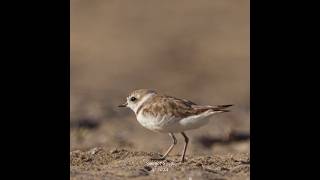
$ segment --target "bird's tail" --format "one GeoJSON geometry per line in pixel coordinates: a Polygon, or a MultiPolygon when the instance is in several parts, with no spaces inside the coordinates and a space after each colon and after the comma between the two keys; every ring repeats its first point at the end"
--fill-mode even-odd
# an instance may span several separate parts
{"type": "Polygon", "coordinates": [[[210,109],[214,111],[215,112],[228,112],[231,110],[225,109],[231,106],[233,106],[233,104],[229,104],[227,105],[218,105],[210,107],[210,109]]]}

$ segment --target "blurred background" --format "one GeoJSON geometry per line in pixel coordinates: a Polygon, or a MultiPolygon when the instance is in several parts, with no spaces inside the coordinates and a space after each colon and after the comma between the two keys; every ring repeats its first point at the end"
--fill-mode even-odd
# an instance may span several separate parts
{"type": "MultiPolygon", "coordinates": [[[[70,130],[71,150],[79,149],[83,150],[99,146],[107,149],[124,148],[140,151],[164,152],[170,146],[171,140],[167,134],[160,134],[149,131],[138,124],[133,113],[128,109],[121,109],[116,106],[123,102],[128,94],[134,89],[147,88],[156,89],[160,92],[170,95],[191,100],[198,104],[235,104],[232,112],[213,116],[209,124],[201,129],[186,132],[191,141],[187,154],[199,154],[243,152],[250,152],[250,102],[249,39],[249,0],[187,0],[183,1],[175,0],[154,1],[146,0],[102,0],[71,0],[71,74],[70,105],[70,130]]],[[[177,134],[178,146],[172,151],[173,155],[181,152],[183,145],[183,138],[177,134]]]]}

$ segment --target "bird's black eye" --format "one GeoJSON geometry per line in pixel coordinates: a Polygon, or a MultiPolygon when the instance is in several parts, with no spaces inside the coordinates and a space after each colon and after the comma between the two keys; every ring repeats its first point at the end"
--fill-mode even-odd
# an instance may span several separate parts
{"type": "Polygon", "coordinates": [[[134,102],[136,99],[135,97],[131,97],[130,100],[134,102]]]}

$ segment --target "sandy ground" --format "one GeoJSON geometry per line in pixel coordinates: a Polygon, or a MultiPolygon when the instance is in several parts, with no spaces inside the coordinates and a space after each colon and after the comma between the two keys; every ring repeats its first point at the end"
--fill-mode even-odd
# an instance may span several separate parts
{"type": "Polygon", "coordinates": [[[132,151],[125,149],[114,149],[110,151],[100,148],[94,148],[88,151],[72,151],[70,154],[71,162],[70,169],[71,179],[142,179],[211,179],[249,179],[250,173],[250,160],[247,153],[227,154],[222,154],[210,156],[199,156],[193,157],[187,156],[187,162],[181,163],[180,164],[178,156],[172,156],[164,161],[154,161],[149,158],[153,156],[153,153],[140,151],[132,151]]]}

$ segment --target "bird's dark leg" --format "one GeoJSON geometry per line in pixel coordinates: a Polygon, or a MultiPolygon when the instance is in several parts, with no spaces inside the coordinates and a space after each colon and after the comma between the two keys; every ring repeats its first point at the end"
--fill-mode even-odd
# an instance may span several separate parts
{"type": "Polygon", "coordinates": [[[171,145],[165,154],[159,158],[151,158],[151,160],[164,160],[171,151],[173,148],[175,144],[176,146],[177,142],[177,141],[173,133],[169,133],[169,135],[172,139],[173,140],[171,145]]]}
{"type": "Polygon", "coordinates": [[[184,162],[185,160],[185,155],[189,140],[189,139],[184,132],[181,132],[181,133],[183,136],[185,140],[185,143],[182,156],[181,158],[181,162],[184,162]]]}

